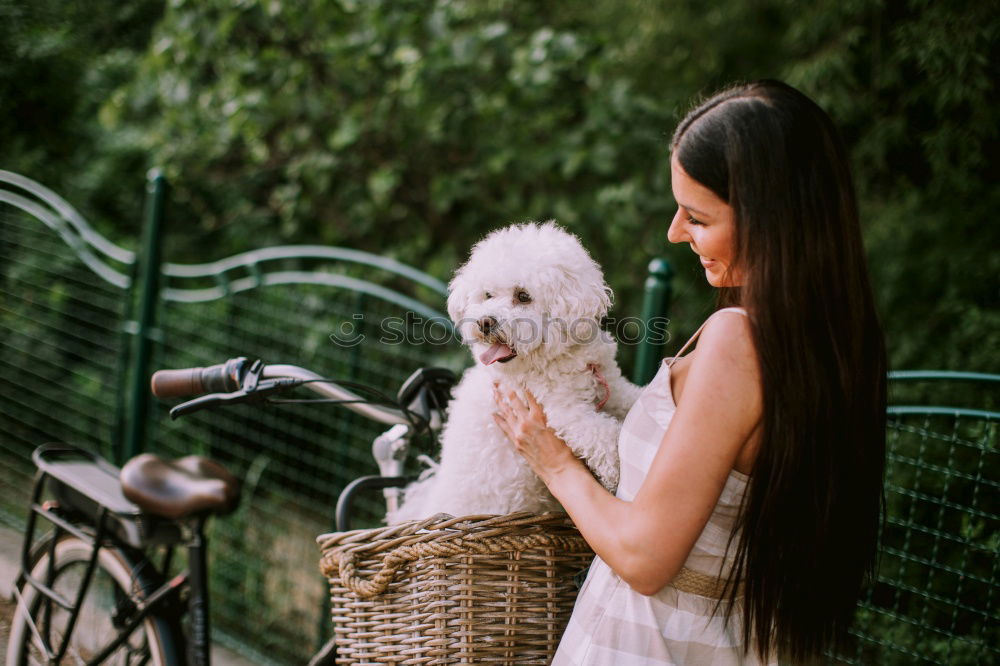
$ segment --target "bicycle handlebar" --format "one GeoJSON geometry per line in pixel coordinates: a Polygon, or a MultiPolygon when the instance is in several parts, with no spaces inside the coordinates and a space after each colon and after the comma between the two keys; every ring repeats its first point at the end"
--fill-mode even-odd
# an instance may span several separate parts
{"type": "Polygon", "coordinates": [[[157,398],[176,397],[188,397],[211,393],[227,393],[239,390],[247,360],[245,357],[238,357],[213,366],[158,371],[151,377],[151,391],[157,398]]]}
{"type": "Polygon", "coordinates": [[[262,376],[269,379],[289,378],[309,382],[302,385],[325,398],[346,401],[342,406],[360,415],[374,421],[389,425],[401,424],[406,425],[411,425],[411,421],[402,410],[392,408],[369,402],[351,391],[307,369],[292,365],[275,364],[265,366],[262,376]]]}
{"type": "Polygon", "coordinates": [[[151,391],[157,398],[203,396],[174,408],[171,415],[175,416],[222,403],[243,401],[256,395],[260,396],[300,385],[328,399],[343,401],[343,406],[368,419],[388,425],[412,425],[412,419],[402,410],[384,406],[370,402],[351,391],[307,369],[292,365],[266,365],[258,363],[251,365],[244,356],[220,364],[204,367],[156,371],[151,379],[151,391]]]}

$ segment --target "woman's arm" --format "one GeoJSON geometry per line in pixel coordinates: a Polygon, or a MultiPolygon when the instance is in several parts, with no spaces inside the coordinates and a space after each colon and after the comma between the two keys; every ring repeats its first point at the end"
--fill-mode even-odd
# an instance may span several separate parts
{"type": "Polygon", "coordinates": [[[743,315],[715,318],[702,332],[686,379],[682,398],[643,484],[632,502],[623,501],[608,493],[545,423],[544,412],[530,394],[526,405],[513,394],[499,397],[497,423],[561,503],[596,553],[637,592],[654,595],[675,577],[708,520],[741,449],[758,422],[762,408],[759,375],[748,323],[743,315]]]}

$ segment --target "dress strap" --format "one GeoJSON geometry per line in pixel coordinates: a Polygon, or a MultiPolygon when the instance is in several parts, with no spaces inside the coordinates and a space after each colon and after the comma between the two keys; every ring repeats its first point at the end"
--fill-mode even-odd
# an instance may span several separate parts
{"type": "Polygon", "coordinates": [[[668,363],[668,367],[671,367],[677,359],[681,357],[683,353],[693,341],[697,338],[708,322],[718,313],[726,311],[733,311],[738,312],[748,317],[750,316],[743,307],[728,307],[718,310],[708,317],[691,337],[668,363]]]}

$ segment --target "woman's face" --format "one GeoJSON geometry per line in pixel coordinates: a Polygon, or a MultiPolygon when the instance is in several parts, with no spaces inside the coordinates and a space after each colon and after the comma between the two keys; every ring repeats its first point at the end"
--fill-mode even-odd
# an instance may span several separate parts
{"type": "Polygon", "coordinates": [[[668,230],[667,237],[670,242],[676,243],[687,242],[699,257],[708,281],[713,287],[727,287],[738,286],[743,282],[735,269],[729,280],[725,280],[725,274],[730,265],[734,251],[735,229],[733,209],[710,190],[691,178],[683,169],[674,156],[671,161],[672,189],[678,208],[668,230]]]}

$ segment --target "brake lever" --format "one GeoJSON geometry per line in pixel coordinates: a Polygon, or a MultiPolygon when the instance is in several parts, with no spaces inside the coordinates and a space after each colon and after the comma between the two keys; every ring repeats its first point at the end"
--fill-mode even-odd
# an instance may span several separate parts
{"type": "Polygon", "coordinates": [[[190,414],[220,403],[234,401],[246,395],[242,390],[230,393],[216,393],[203,395],[175,406],[170,409],[169,416],[173,419],[190,414]]]}
{"type": "Polygon", "coordinates": [[[245,387],[230,393],[214,393],[201,396],[173,407],[169,413],[172,420],[216,405],[231,404],[261,401],[269,395],[303,384],[304,380],[292,378],[280,378],[260,380],[258,375],[252,375],[252,381],[244,381],[245,387]]]}

